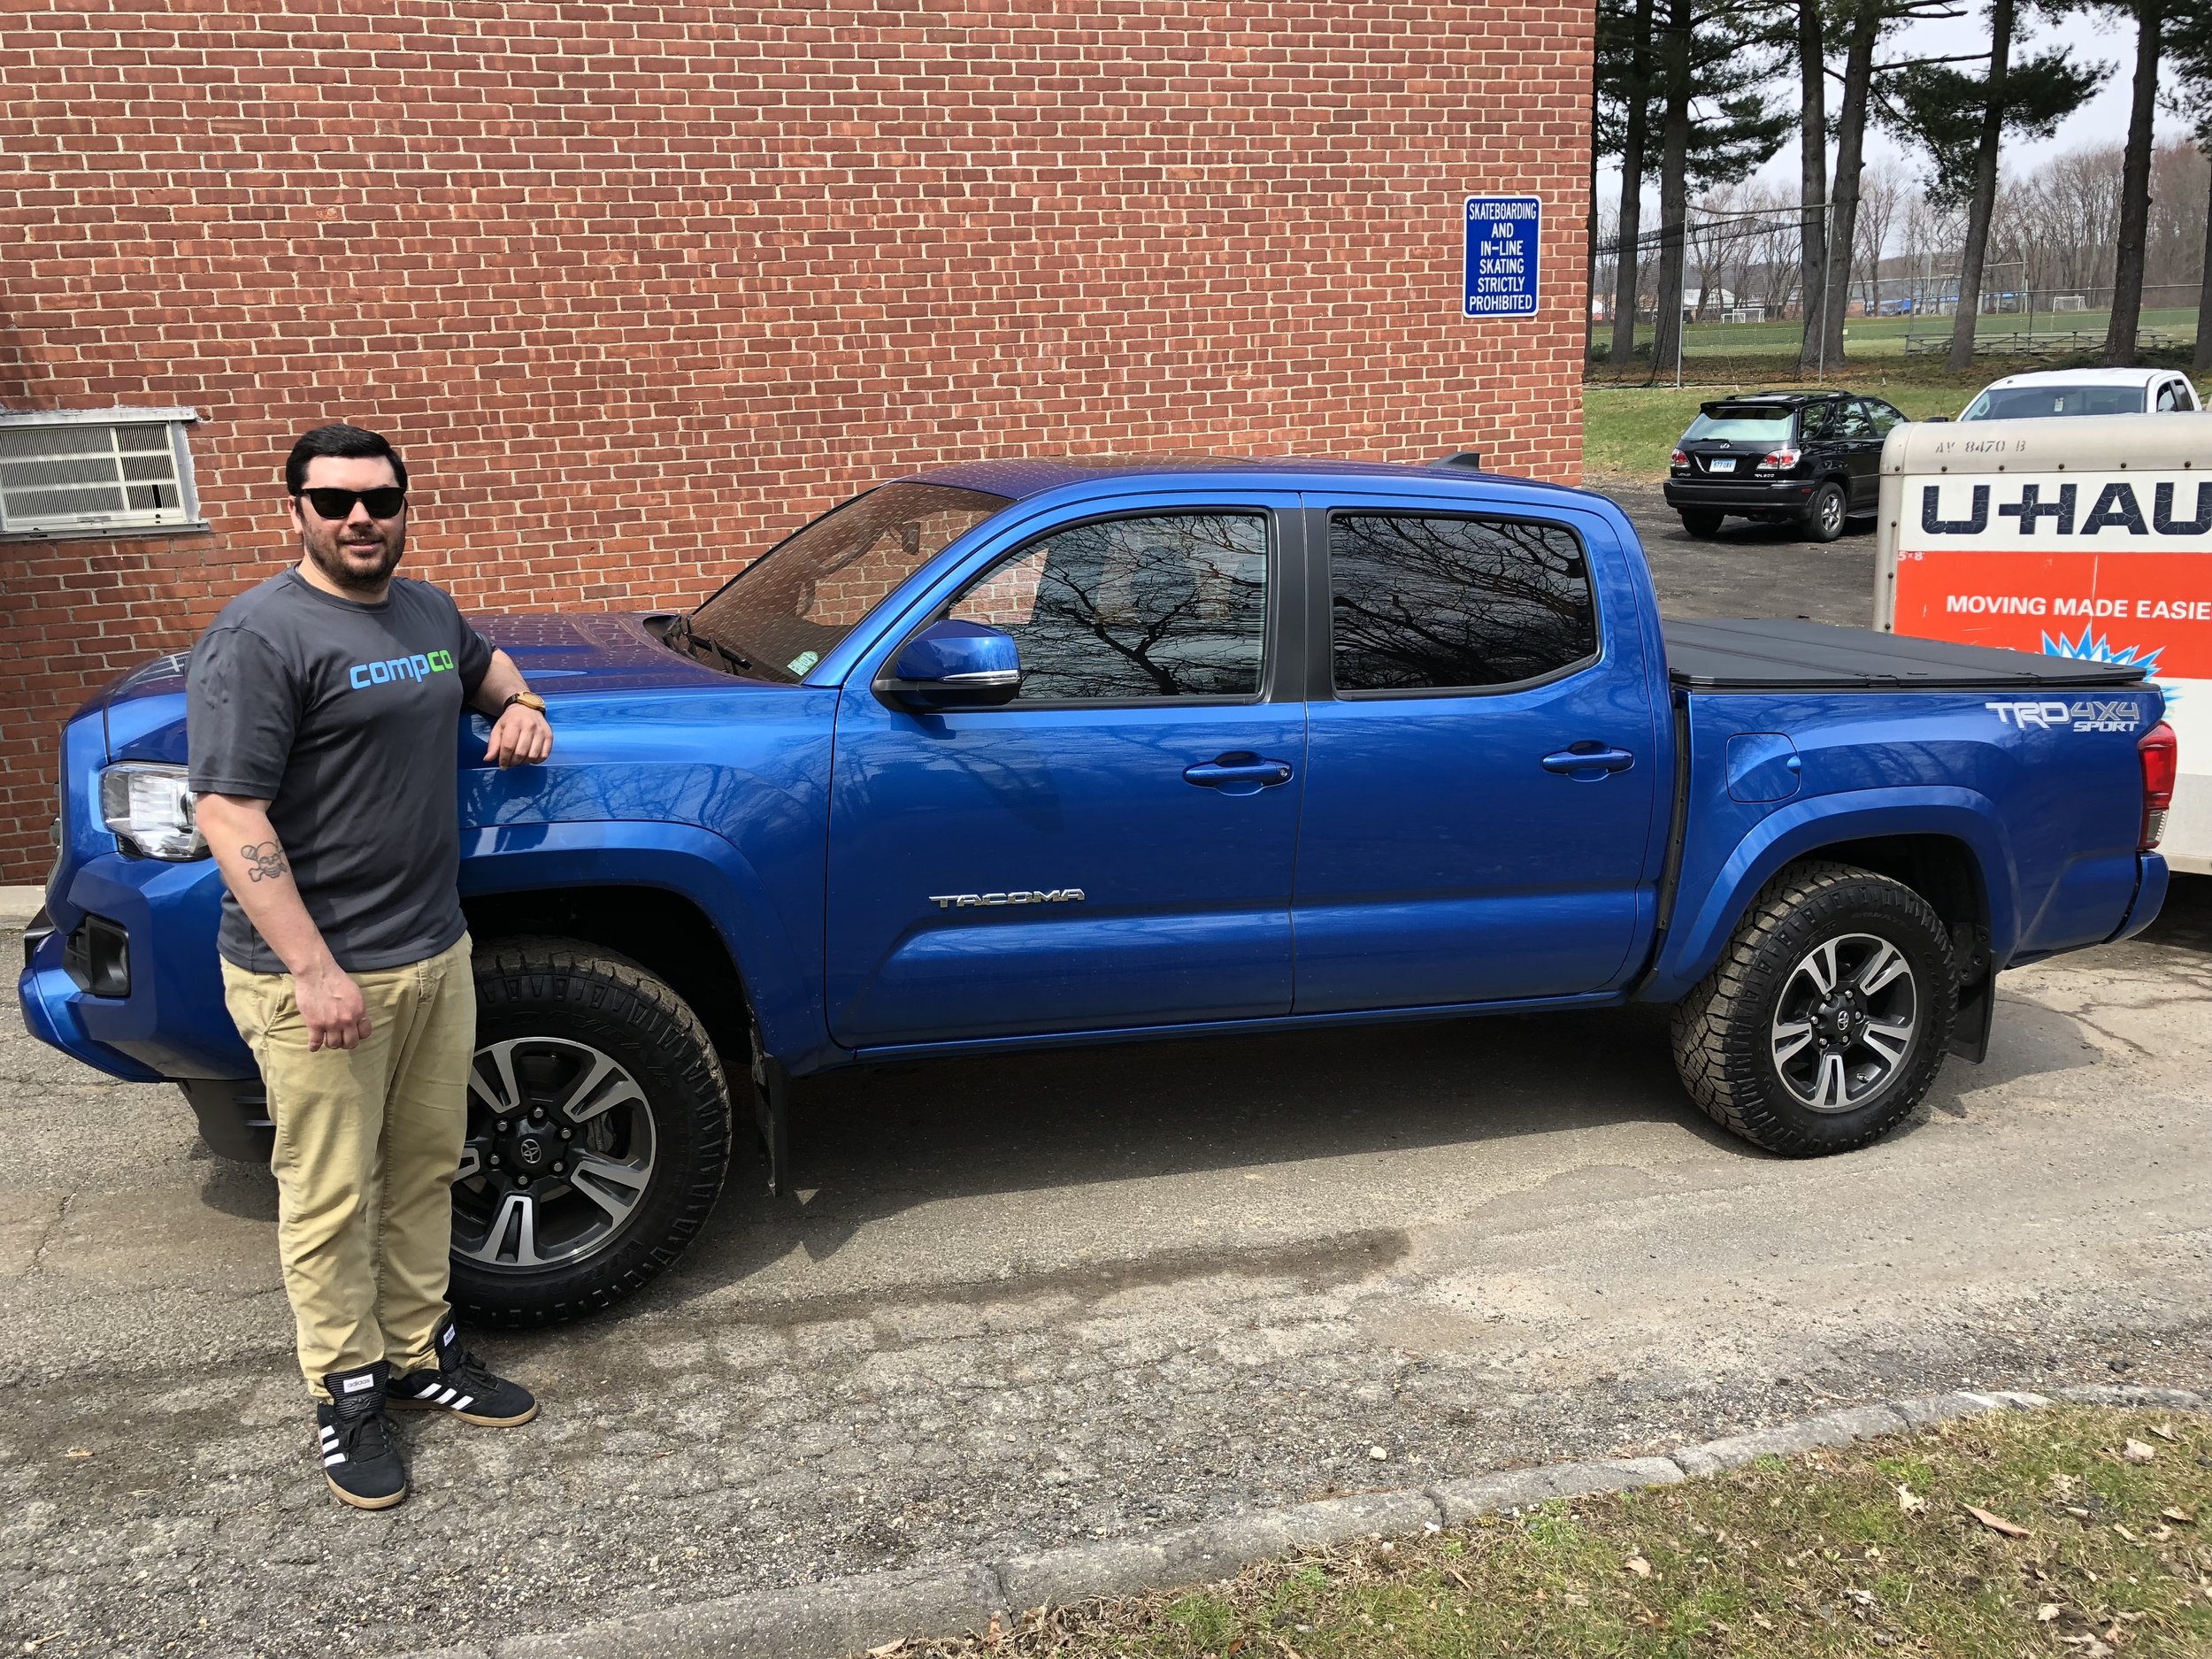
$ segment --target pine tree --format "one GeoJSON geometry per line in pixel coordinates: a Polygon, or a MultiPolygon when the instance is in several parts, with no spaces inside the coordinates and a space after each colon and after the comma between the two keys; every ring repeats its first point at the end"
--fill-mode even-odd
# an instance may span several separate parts
{"type": "Polygon", "coordinates": [[[1920,146],[1929,159],[1928,197],[1939,207],[1967,207],[1967,227],[1948,366],[1960,371],[1971,366],[2002,135],[2045,139],[2099,88],[2107,72],[2104,65],[2076,65],[2062,49],[2051,49],[2016,63],[2011,62],[2016,17],[2016,0],[1992,0],[1991,47],[1984,74],[1972,74],[1942,63],[1915,64],[1896,71],[1884,110],[1885,123],[1920,146]]]}
{"type": "Polygon", "coordinates": [[[2121,211],[2116,242],[2113,304],[2101,361],[2114,366],[2131,365],[2136,357],[2149,215],[2151,157],[2167,0],[2132,0],[2117,8],[2132,15],[2137,27],[2137,48],[2131,93],[2131,120],[2123,168],[2121,211]]]}
{"type": "MultiPolygon", "coordinates": [[[[2170,105],[2193,122],[2194,138],[2200,150],[2212,157],[2212,0],[2178,0],[2168,21],[2167,49],[2178,81],[2170,105]]],[[[2193,365],[2200,373],[2212,370],[2212,202],[2208,202],[2193,365]]]]}
{"type": "Polygon", "coordinates": [[[1694,0],[1668,0],[1667,23],[1660,34],[1658,90],[1662,104],[1659,311],[1654,342],[1654,368],[1674,357],[1681,327],[1688,201],[1691,192],[1741,180],[1775,154],[1797,119],[1794,111],[1773,104],[1768,88],[1780,65],[1786,15],[1769,0],[1717,0],[1701,11],[1694,0]]]}

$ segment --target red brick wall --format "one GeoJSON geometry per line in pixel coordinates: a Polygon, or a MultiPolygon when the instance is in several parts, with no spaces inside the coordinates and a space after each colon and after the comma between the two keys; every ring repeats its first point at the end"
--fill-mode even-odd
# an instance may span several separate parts
{"type": "Polygon", "coordinates": [[[1398,0],[1007,0],[958,7],[905,0],[778,10],[625,0],[589,7],[502,0],[392,0],[368,21],[330,0],[0,0],[0,406],[191,405],[207,537],[0,548],[0,880],[43,872],[54,724],[101,679],[189,639],[224,598],[287,557],[273,491],[283,449],[303,426],[342,417],[391,434],[418,478],[411,565],[478,608],[638,607],[696,597],[791,524],[891,469],[980,456],[1076,450],[1286,452],[1422,459],[1465,446],[1503,469],[1576,477],[1591,8],[1398,0]],[[1460,196],[1496,190],[1544,196],[1545,312],[1532,322],[1470,322],[1458,315],[1460,196]]]}

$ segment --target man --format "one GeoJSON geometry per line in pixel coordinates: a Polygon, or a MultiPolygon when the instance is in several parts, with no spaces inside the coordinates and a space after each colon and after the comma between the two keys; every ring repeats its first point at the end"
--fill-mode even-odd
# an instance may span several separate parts
{"type": "Polygon", "coordinates": [[[334,424],[301,436],[286,463],[287,517],[303,548],[298,565],[233,599],[196,643],[188,672],[188,749],[197,820],[227,884],[219,937],[227,1007],[258,1062],[274,1123],[280,1248],[302,1367],[318,1406],[318,1457],[335,1496],[357,1509],[388,1509],[407,1496],[407,1477],[385,1414],[388,1405],[446,1410],[470,1423],[513,1425],[534,1417],[538,1404],[523,1386],[495,1376],[461,1347],[447,1303],[452,1181],[462,1156],[476,1016],[469,941],[458,900],[456,738],[465,704],[494,720],[484,758],[504,766],[543,761],[552,744],[543,707],[511,659],[480,638],[442,589],[392,575],[405,549],[407,472],[380,434],[334,424]]]}

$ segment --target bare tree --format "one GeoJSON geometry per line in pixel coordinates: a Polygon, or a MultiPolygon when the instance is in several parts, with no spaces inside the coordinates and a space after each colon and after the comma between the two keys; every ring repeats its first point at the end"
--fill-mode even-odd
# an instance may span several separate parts
{"type": "Polygon", "coordinates": [[[1729,303],[1741,304],[1747,286],[1747,252],[1757,239],[1758,221],[1750,210],[1750,192],[1739,184],[1708,192],[1695,205],[1701,219],[1694,238],[1700,288],[1697,319],[1707,320],[1716,295],[1725,295],[1729,303]]]}
{"type": "Polygon", "coordinates": [[[1904,193],[1896,177],[1886,169],[1868,168],[1862,178],[1854,263],[1855,278],[1861,288],[1863,314],[1871,317],[1878,312],[1878,288],[1883,261],[1887,252],[1904,193]]]}

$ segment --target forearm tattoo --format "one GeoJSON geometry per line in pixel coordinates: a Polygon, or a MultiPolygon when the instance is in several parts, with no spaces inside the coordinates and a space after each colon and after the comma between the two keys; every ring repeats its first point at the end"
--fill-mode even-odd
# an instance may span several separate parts
{"type": "Polygon", "coordinates": [[[280,842],[273,838],[259,843],[244,845],[240,851],[248,863],[249,879],[254,882],[279,880],[289,874],[288,865],[280,842]]]}

